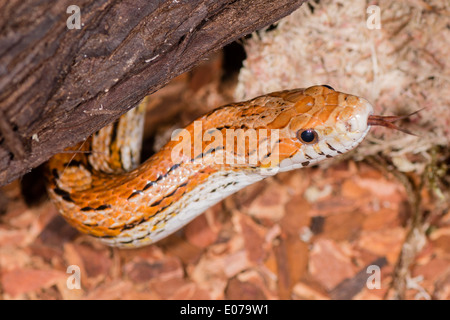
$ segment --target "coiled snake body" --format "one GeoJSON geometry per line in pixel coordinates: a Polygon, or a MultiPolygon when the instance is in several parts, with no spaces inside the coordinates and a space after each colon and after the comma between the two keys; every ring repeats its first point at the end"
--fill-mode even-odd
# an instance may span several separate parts
{"type": "Polygon", "coordinates": [[[79,230],[97,237],[107,244],[122,247],[137,247],[155,242],[173,233],[214,204],[244,187],[281,171],[286,171],[310,165],[346,152],[356,147],[364,138],[373,124],[395,127],[391,122],[401,117],[372,116],[373,109],[370,103],[365,99],[336,91],[328,86],[314,86],[306,89],[297,89],[271,93],[243,102],[223,106],[203,116],[172,136],[172,140],[143,164],[137,166],[139,162],[143,107],[139,107],[126,114],[115,124],[105,127],[84,143],[69,149],[85,153],[65,153],[54,156],[48,163],[49,178],[48,189],[51,197],[67,221],[79,230]],[[249,143],[242,147],[229,143],[242,138],[249,143]]]}

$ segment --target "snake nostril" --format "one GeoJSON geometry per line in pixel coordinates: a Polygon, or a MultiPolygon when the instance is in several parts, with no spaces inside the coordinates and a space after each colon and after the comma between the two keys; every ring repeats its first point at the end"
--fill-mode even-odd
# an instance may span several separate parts
{"type": "Polygon", "coordinates": [[[347,130],[353,132],[358,130],[358,122],[356,118],[354,118],[350,119],[347,123],[346,121],[346,126],[347,130]]]}

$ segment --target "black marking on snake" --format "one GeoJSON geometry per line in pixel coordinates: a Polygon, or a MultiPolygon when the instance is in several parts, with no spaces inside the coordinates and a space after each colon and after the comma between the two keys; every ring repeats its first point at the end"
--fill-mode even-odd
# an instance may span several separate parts
{"type": "Polygon", "coordinates": [[[191,159],[191,163],[192,162],[209,154],[224,149],[224,147],[222,146],[217,146],[219,147],[209,149],[209,150],[204,153],[201,153],[193,159],[191,159]]]}
{"type": "Polygon", "coordinates": [[[208,155],[210,153],[222,150],[226,147],[223,146],[217,146],[219,147],[209,149],[209,150],[204,153],[204,155],[208,155]]]}
{"type": "Polygon", "coordinates": [[[133,239],[135,240],[142,240],[146,238],[149,234],[146,234],[146,235],[133,239]]]}
{"type": "Polygon", "coordinates": [[[90,211],[99,210],[103,210],[111,208],[111,205],[107,204],[105,205],[101,205],[96,208],[95,208],[88,206],[84,207],[79,210],[83,211],[90,211]]]}
{"type": "Polygon", "coordinates": [[[83,225],[91,227],[95,227],[98,226],[98,223],[89,223],[83,222],[83,225]]]}
{"type": "Polygon", "coordinates": [[[212,148],[208,150],[203,154],[206,155],[207,155],[211,153],[216,151],[216,148],[212,148]]]}
{"type": "Polygon", "coordinates": [[[209,130],[205,131],[205,134],[209,134],[210,135],[216,131],[220,131],[215,128],[211,128],[213,129],[207,129],[209,130]]]}
{"type": "Polygon", "coordinates": [[[260,142],[260,144],[261,144],[269,139],[268,137],[264,137],[260,142]]]}
{"type": "Polygon", "coordinates": [[[304,153],[305,157],[310,160],[313,159],[311,156],[306,153],[304,153]]]}
{"type": "Polygon", "coordinates": [[[317,153],[320,155],[324,155],[325,154],[321,151],[317,153]]]}
{"type": "Polygon", "coordinates": [[[343,154],[344,153],[338,150],[335,151],[339,154],[343,154]]]}
{"type": "Polygon", "coordinates": [[[335,91],[335,89],[328,85],[321,85],[331,90],[335,91]]]}
{"type": "Polygon", "coordinates": [[[64,167],[73,167],[77,166],[75,167],[83,166],[83,163],[77,160],[70,160],[72,161],[63,164],[64,167]]]}
{"type": "Polygon", "coordinates": [[[176,169],[180,166],[180,164],[176,164],[172,166],[164,176],[167,176],[170,172],[175,170],[176,169]]]}
{"type": "Polygon", "coordinates": [[[177,192],[178,188],[175,188],[171,193],[164,196],[166,198],[173,196],[176,192],[177,192]]]}
{"type": "MultiPolygon", "coordinates": [[[[226,189],[228,186],[237,184],[237,182],[230,182],[224,185],[219,186],[218,188],[222,189],[226,189]]],[[[211,189],[211,193],[213,193],[217,191],[217,188],[216,188],[212,190],[211,189]]]]}
{"type": "Polygon", "coordinates": [[[272,153],[273,152],[270,152],[264,156],[263,159],[266,159],[270,157],[272,153]]]}
{"type": "Polygon", "coordinates": [[[175,202],[173,200],[172,202],[158,210],[156,213],[151,216],[152,217],[160,213],[169,207],[175,202]]]}
{"type": "Polygon", "coordinates": [[[160,204],[164,199],[164,197],[159,200],[151,204],[150,207],[154,207],[160,204]]]}
{"type": "Polygon", "coordinates": [[[103,205],[101,205],[94,209],[95,210],[103,210],[111,208],[111,205],[107,204],[103,205]]]}
{"type": "Polygon", "coordinates": [[[137,190],[135,191],[126,199],[129,200],[133,197],[137,195],[141,194],[144,192],[141,190],[137,190]]]}
{"type": "Polygon", "coordinates": [[[188,182],[186,182],[182,184],[177,187],[179,188],[187,186],[188,182]]]}
{"type": "Polygon", "coordinates": [[[220,131],[223,129],[229,129],[232,127],[228,125],[226,125],[224,126],[215,128],[220,131]]]}
{"type": "MultiPolygon", "coordinates": [[[[154,226],[158,227],[159,226],[164,223],[167,223],[170,218],[173,218],[169,215],[167,215],[167,216],[157,222],[156,222],[154,226]]],[[[156,230],[154,234],[156,235],[163,231],[163,229],[156,230]]]]}
{"type": "Polygon", "coordinates": [[[57,169],[55,168],[52,169],[52,174],[55,179],[59,179],[59,175],[57,169]]]}
{"type": "MultiPolygon", "coordinates": [[[[159,219],[154,225],[154,226],[158,226],[161,222],[167,222],[172,218],[176,216],[176,214],[175,214],[171,213],[173,214],[168,214],[163,217],[163,219],[159,219]]],[[[157,234],[165,230],[161,229],[156,231],[155,230],[154,234],[157,234]]],[[[153,232],[151,231],[150,231],[146,234],[149,235],[153,232]]]]}
{"type": "Polygon", "coordinates": [[[153,186],[159,181],[166,177],[170,174],[170,172],[176,169],[181,165],[179,164],[174,164],[165,174],[158,176],[158,178],[156,180],[148,182],[144,187],[142,190],[137,190],[132,193],[128,198],[129,199],[134,196],[141,193],[145,190],[146,190],[152,186],[153,186]]]}
{"type": "Polygon", "coordinates": [[[113,123],[112,131],[111,136],[109,147],[110,154],[114,154],[113,153],[112,147],[116,144],[117,134],[119,123],[119,121],[117,121],[113,123]]]}
{"type": "Polygon", "coordinates": [[[142,218],[133,222],[132,223],[123,225],[121,231],[126,230],[127,230],[131,229],[140,224],[144,222],[145,220],[145,219],[143,216],[142,218]]]}
{"type": "MultiPolygon", "coordinates": [[[[117,237],[113,235],[103,235],[105,236],[100,236],[97,238],[106,239],[111,239],[117,237]]],[[[117,229],[120,227],[116,227],[114,228],[109,228],[112,229],[117,229]]]]}
{"type": "Polygon", "coordinates": [[[203,153],[200,153],[200,154],[195,157],[196,158],[191,159],[191,163],[192,162],[203,157],[203,153]]]}
{"type": "Polygon", "coordinates": [[[306,161],[301,163],[303,165],[301,166],[305,166],[304,167],[309,165],[310,163],[310,161],[306,161]]]}
{"type": "Polygon", "coordinates": [[[165,230],[162,229],[158,229],[160,230],[155,231],[154,234],[157,235],[163,232],[165,230]]]}
{"type": "Polygon", "coordinates": [[[328,154],[327,153],[326,158],[332,158],[332,156],[328,154]]]}
{"type": "MultiPolygon", "coordinates": [[[[88,157],[86,162],[81,164],[81,167],[84,167],[87,171],[92,172],[96,171],[96,169],[94,169],[94,168],[91,164],[89,156],[88,157]]],[[[92,148],[92,144],[89,148],[89,150],[92,154],[93,151],[92,148]]]]}
{"type": "Polygon", "coordinates": [[[75,201],[71,198],[70,193],[64,190],[57,187],[56,186],[53,190],[55,193],[56,194],[60,196],[66,201],[70,202],[74,202],[75,201]]]}
{"type": "Polygon", "coordinates": [[[333,151],[338,151],[333,147],[332,147],[327,141],[326,143],[329,149],[333,151]]]}
{"type": "Polygon", "coordinates": [[[120,229],[125,225],[123,224],[118,226],[113,227],[109,227],[109,229],[114,230],[120,229]]]}
{"type": "Polygon", "coordinates": [[[124,244],[128,244],[133,242],[135,240],[133,239],[126,241],[120,241],[120,243],[124,244]]]}
{"type": "Polygon", "coordinates": [[[120,148],[119,151],[119,160],[121,165],[121,169],[124,171],[126,171],[129,169],[124,168],[124,162],[122,161],[123,157],[122,152],[122,148],[120,148]]]}
{"type": "Polygon", "coordinates": [[[144,186],[143,191],[146,190],[152,186],[156,184],[156,182],[152,181],[150,182],[149,182],[144,186]]]}

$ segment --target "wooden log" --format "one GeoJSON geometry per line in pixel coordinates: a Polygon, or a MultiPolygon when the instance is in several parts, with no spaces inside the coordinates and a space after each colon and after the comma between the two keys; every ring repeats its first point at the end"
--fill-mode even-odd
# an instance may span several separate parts
{"type": "Polygon", "coordinates": [[[270,25],[299,7],[306,0],[227,0],[175,0],[169,1],[127,0],[80,0],[75,2],[80,9],[80,29],[69,29],[68,25],[76,23],[74,12],[66,9],[73,4],[72,0],[47,1],[31,0],[0,0],[0,185],[4,185],[26,173],[66,147],[81,141],[138,104],[145,96],[154,92],[178,75],[189,70],[212,52],[241,37],[265,26],[270,25]]]}

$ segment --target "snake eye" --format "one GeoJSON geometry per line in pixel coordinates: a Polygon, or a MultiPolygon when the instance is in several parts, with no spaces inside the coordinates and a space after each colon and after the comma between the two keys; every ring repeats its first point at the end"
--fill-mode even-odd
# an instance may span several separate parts
{"type": "Polygon", "coordinates": [[[299,130],[297,133],[297,137],[302,143],[307,144],[313,144],[317,142],[318,140],[318,135],[316,131],[312,129],[306,129],[302,130],[299,130]]]}
{"type": "Polygon", "coordinates": [[[331,90],[335,91],[335,89],[328,85],[321,85],[331,90]]]}

